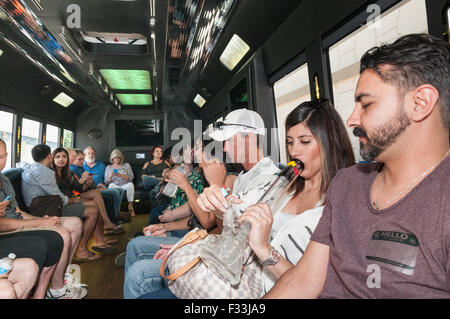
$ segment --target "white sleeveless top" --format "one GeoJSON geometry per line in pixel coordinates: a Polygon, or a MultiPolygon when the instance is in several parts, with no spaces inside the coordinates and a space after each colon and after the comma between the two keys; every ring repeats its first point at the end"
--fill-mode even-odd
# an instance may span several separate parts
{"type": "MultiPolygon", "coordinates": [[[[314,208],[306,211],[298,215],[287,214],[282,212],[274,212],[274,222],[272,227],[272,231],[270,239],[270,243],[280,254],[282,256],[292,264],[296,265],[302,256],[321,217],[324,206],[324,196],[316,204],[314,208]]],[[[276,282],[276,279],[269,270],[264,267],[262,276],[264,295],[273,287],[276,282]]],[[[290,195],[281,206],[279,206],[280,211],[287,204],[291,197],[290,195]]]]}

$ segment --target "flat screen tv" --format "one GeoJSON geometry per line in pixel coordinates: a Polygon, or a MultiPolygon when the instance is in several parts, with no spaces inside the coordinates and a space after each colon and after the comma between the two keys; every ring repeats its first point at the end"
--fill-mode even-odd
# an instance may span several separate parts
{"type": "Polygon", "coordinates": [[[128,119],[126,120],[115,120],[115,141],[117,147],[128,146],[149,146],[162,145],[164,144],[163,125],[163,119],[128,119]]]}

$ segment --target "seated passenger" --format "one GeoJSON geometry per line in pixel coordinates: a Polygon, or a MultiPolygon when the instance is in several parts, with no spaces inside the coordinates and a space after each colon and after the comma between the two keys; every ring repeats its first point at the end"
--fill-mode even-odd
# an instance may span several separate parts
{"type": "MultiPolygon", "coordinates": [[[[114,204],[116,215],[122,218],[126,219],[130,219],[130,213],[120,212],[120,208],[124,193],[124,190],[121,188],[116,188],[108,189],[104,183],[105,175],[105,165],[101,162],[96,160],[96,150],[91,146],[89,146],[84,149],[85,160],[83,164],[83,168],[86,172],[90,173],[93,179],[94,183],[102,192],[106,192],[114,194],[114,204]]],[[[79,165],[80,155],[76,155],[78,156],[78,160],[76,165],[79,165]]],[[[74,173],[78,175],[78,173],[74,173]]]]}
{"type": "MultiPolygon", "coordinates": [[[[76,155],[71,165],[70,163],[70,170],[75,180],[74,184],[74,188],[78,190],[82,199],[94,201],[97,205],[103,222],[103,228],[106,230],[111,230],[110,234],[119,234],[124,232],[123,226],[114,224],[110,219],[108,215],[102,195],[101,190],[95,187],[91,174],[83,170],[82,164],[84,160],[84,154],[78,150],[72,150],[76,155]],[[75,165],[75,162],[80,165],[80,166],[75,165]]],[[[53,161],[52,166],[54,170],[56,165],[67,165],[66,160],[62,158],[57,162],[55,161],[56,149],[53,153],[53,161]]],[[[62,148],[59,148],[60,155],[65,156],[65,152],[63,152],[62,148]]],[[[66,150],[69,155],[69,164],[71,159],[70,150],[66,150]]]]}
{"type": "MultiPolygon", "coordinates": [[[[0,231],[9,233],[21,231],[52,230],[59,233],[64,242],[64,246],[55,269],[50,272],[54,274],[48,277],[52,284],[47,296],[59,297],[68,297],[72,295],[69,289],[74,288],[75,290],[79,288],[81,294],[87,295],[87,286],[74,282],[70,285],[64,285],[64,279],[70,275],[65,271],[71,262],[79,242],[82,230],[82,223],[77,217],[64,217],[58,218],[57,216],[49,217],[48,216],[40,217],[33,216],[20,210],[17,204],[15,191],[11,183],[7,177],[0,173],[0,204],[0,216],[2,227],[0,231]],[[7,196],[10,196],[10,200],[4,201],[7,196]]],[[[0,154],[6,153],[5,143],[0,138],[0,154]]],[[[0,159],[0,171],[4,168],[6,160],[0,159]]],[[[45,286],[43,292],[45,294],[46,288],[45,286]]],[[[42,293],[40,289],[37,294],[42,293]]]]}
{"type": "Polygon", "coordinates": [[[336,110],[328,101],[303,102],[287,116],[285,124],[288,158],[300,160],[304,165],[304,169],[301,173],[287,201],[272,211],[267,204],[257,204],[246,209],[239,220],[240,224],[247,221],[252,225],[249,237],[249,245],[264,267],[263,280],[263,287],[265,292],[269,291],[280,276],[295,265],[299,261],[320,218],[324,207],[325,193],[332,179],[339,169],[345,168],[353,165],[355,161],[352,146],[343,122],[336,110]]]}
{"type": "MultiPolygon", "coordinates": [[[[168,178],[171,182],[177,184],[180,189],[181,198],[186,197],[185,203],[171,211],[180,211],[175,213],[180,218],[172,222],[149,225],[143,229],[145,235],[149,230],[152,234],[133,239],[127,246],[125,269],[124,298],[136,298],[143,293],[139,292],[148,288],[150,292],[154,289],[151,284],[146,283],[147,274],[152,273],[158,269],[161,265],[160,261],[154,262],[152,259],[161,246],[165,247],[178,241],[191,229],[197,227],[210,230],[216,226],[215,221],[215,216],[200,209],[197,203],[198,194],[203,190],[204,181],[202,170],[208,164],[204,157],[202,141],[201,139],[196,142],[194,154],[196,159],[195,162],[200,164],[197,168],[193,168],[192,148],[188,147],[185,151],[184,162],[186,170],[192,170],[192,173],[187,177],[177,170],[173,170],[169,173],[168,178]]],[[[230,175],[229,184],[230,186],[235,177],[230,175]]],[[[223,168],[225,165],[220,163],[214,164],[209,165],[221,165],[223,168]]],[[[157,283],[158,286],[160,279],[157,283]]]]}
{"type": "MultiPolygon", "coordinates": [[[[55,269],[55,265],[60,257],[63,246],[63,241],[61,237],[57,232],[51,231],[27,231],[8,234],[3,234],[0,232],[0,258],[6,257],[11,253],[16,255],[12,269],[8,272],[0,276],[0,299],[24,299],[28,298],[37,299],[44,299],[51,276],[55,269]]],[[[67,291],[61,295],[59,299],[64,299],[72,297],[78,299],[79,289],[67,289],[67,291]]],[[[0,218],[0,231],[4,229],[9,229],[9,227],[3,228],[3,218],[0,218]]]]}
{"type": "MultiPolygon", "coordinates": [[[[164,210],[162,215],[158,217],[162,223],[154,225],[150,225],[144,228],[144,234],[147,230],[156,236],[163,236],[167,232],[172,232],[175,230],[188,230],[197,227],[210,231],[217,226],[217,222],[221,223],[221,219],[217,220],[212,213],[206,213],[198,207],[197,201],[198,195],[203,192],[203,187],[209,186],[203,175],[204,170],[210,170],[212,165],[217,169],[226,170],[226,166],[222,163],[213,161],[217,159],[208,159],[204,150],[210,141],[206,141],[199,139],[195,142],[194,153],[194,161],[199,166],[194,170],[200,173],[202,182],[194,192],[195,183],[191,186],[189,179],[176,170],[171,170],[167,175],[167,180],[178,185],[182,195],[180,201],[187,197],[187,202],[177,208],[164,210]]],[[[231,186],[237,175],[230,174],[226,180],[227,186],[231,186]]],[[[179,234],[184,235],[184,232],[179,234]]]]}
{"type": "Polygon", "coordinates": [[[142,169],[142,174],[141,176],[143,184],[144,189],[150,191],[158,184],[159,184],[162,179],[162,174],[163,170],[170,167],[167,163],[163,158],[163,149],[159,146],[154,146],[151,152],[152,160],[145,163],[142,169]]]}
{"type": "Polygon", "coordinates": [[[177,158],[172,156],[172,151],[173,147],[171,146],[170,146],[164,150],[163,155],[163,159],[167,165],[169,167],[164,170],[167,170],[174,167],[175,164],[176,166],[177,158]]]}
{"type": "MultiPolygon", "coordinates": [[[[29,208],[32,215],[39,216],[48,209],[49,199],[48,195],[53,196],[50,198],[52,205],[58,197],[61,199],[62,207],[60,214],[64,217],[77,217],[84,220],[83,227],[83,234],[81,237],[80,242],[76,256],[79,260],[90,261],[96,260],[101,257],[89,252],[86,245],[90,235],[92,234],[97,218],[97,212],[93,209],[86,210],[79,199],[68,197],[61,192],[56,182],[55,172],[49,168],[52,162],[51,149],[46,145],[40,144],[33,147],[32,152],[32,157],[35,162],[31,164],[27,163],[18,163],[17,167],[23,167],[22,180],[22,190],[25,203],[29,208]]],[[[59,207],[59,202],[51,206],[54,207],[59,207]]],[[[60,212],[54,212],[55,214],[60,212]]]]}
{"type": "MultiPolygon", "coordinates": [[[[35,261],[31,258],[24,258],[20,257],[15,259],[12,270],[7,274],[0,275],[0,299],[27,299],[38,278],[39,273],[39,269],[35,261]]],[[[8,255],[0,254],[0,258],[4,258],[8,255]]],[[[2,242],[7,247],[11,244],[2,242]]],[[[0,237],[0,242],[2,241],[0,237]]]]}
{"type": "Polygon", "coordinates": [[[110,156],[110,160],[112,164],[107,166],[105,170],[105,177],[104,181],[108,188],[113,189],[120,188],[126,191],[127,195],[128,205],[128,210],[133,218],[135,216],[134,207],[134,193],[135,191],[133,182],[134,176],[131,168],[129,163],[124,163],[124,157],[121,151],[116,149],[111,152],[110,156]]]}
{"type": "Polygon", "coordinates": [[[169,181],[178,186],[178,187],[174,196],[170,198],[168,204],[163,204],[151,210],[149,220],[149,224],[159,224],[161,220],[160,217],[165,213],[169,212],[176,217],[171,219],[174,220],[191,215],[191,212],[189,205],[185,205],[188,201],[187,194],[179,184],[181,182],[188,182],[183,185],[187,187],[189,186],[198,194],[203,191],[204,183],[204,179],[201,171],[193,160],[193,150],[189,145],[179,151],[183,156],[183,164],[184,174],[175,169],[165,170],[164,175],[164,184],[161,186],[162,190],[161,196],[168,197],[164,195],[164,188],[169,181]],[[175,176],[179,176],[177,184],[175,176]]]}
{"type": "MultiPolygon", "coordinates": [[[[83,252],[85,247],[86,247],[91,234],[93,233],[96,245],[91,247],[91,249],[102,254],[106,254],[113,253],[115,250],[109,244],[116,244],[118,240],[111,240],[105,241],[103,230],[103,221],[100,210],[100,205],[104,205],[103,200],[99,194],[94,196],[94,200],[90,200],[88,196],[84,197],[79,195],[80,203],[86,215],[90,215],[95,216],[94,225],[90,224],[91,220],[90,220],[88,225],[85,224],[85,232],[84,232],[80,242],[80,248],[83,252]]],[[[69,156],[67,151],[63,148],[56,148],[52,154],[52,167],[55,172],[56,182],[61,192],[69,198],[76,198],[76,192],[81,195],[83,191],[82,186],[76,179],[69,168],[69,156]]]]}
{"type": "Polygon", "coordinates": [[[449,156],[450,100],[450,44],[440,39],[426,34],[412,34],[400,38],[391,44],[374,48],[365,53],[361,60],[360,76],[355,93],[355,109],[346,123],[360,139],[360,153],[363,159],[376,163],[356,165],[338,172],[328,189],[323,215],[300,262],[282,276],[265,298],[450,298],[450,268],[448,248],[450,244],[449,214],[450,210],[450,160],[449,156]]]}

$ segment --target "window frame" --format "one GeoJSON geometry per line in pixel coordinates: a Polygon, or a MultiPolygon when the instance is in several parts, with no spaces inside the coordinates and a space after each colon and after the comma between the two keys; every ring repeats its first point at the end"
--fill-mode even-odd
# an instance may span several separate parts
{"type": "Polygon", "coordinates": [[[30,120],[35,121],[40,123],[39,138],[38,137],[39,144],[44,144],[43,140],[46,133],[46,125],[49,124],[58,128],[59,129],[58,146],[59,147],[63,146],[62,139],[62,132],[65,130],[72,132],[72,147],[74,147],[76,138],[76,130],[77,129],[73,130],[64,126],[58,125],[53,122],[49,122],[39,117],[13,109],[13,108],[0,104],[0,111],[8,112],[13,114],[13,124],[12,128],[13,132],[12,137],[11,160],[11,168],[15,168],[16,164],[20,162],[20,156],[22,151],[21,147],[22,135],[22,126],[24,118],[30,120]],[[19,131],[20,127],[20,136],[18,135],[19,131]]]}

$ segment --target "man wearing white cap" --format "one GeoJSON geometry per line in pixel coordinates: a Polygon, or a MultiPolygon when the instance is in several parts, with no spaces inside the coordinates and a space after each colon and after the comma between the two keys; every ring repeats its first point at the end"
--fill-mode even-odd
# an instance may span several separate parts
{"type": "MultiPolygon", "coordinates": [[[[245,173],[241,173],[236,179],[233,185],[232,194],[241,200],[234,200],[242,212],[249,206],[255,204],[264,192],[279,170],[269,157],[264,157],[261,140],[265,133],[265,127],[264,122],[260,115],[253,111],[245,109],[238,109],[228,114],[224,120],[214,131],[206,133],[210,137],[217,141],[224,141],[224,150],[227,154],[229,159],[234,163],[240,163],[244,167],[245,173]]],[[[216,174],[210,178],[209,174],[205,172],[206,177],[211,186],[204,190],[197,200],[200,207],[205,211],[214,212],[217,216],[226,212],[227,204],[221,189],[224,186],[225,174],[216,174]]]]}

